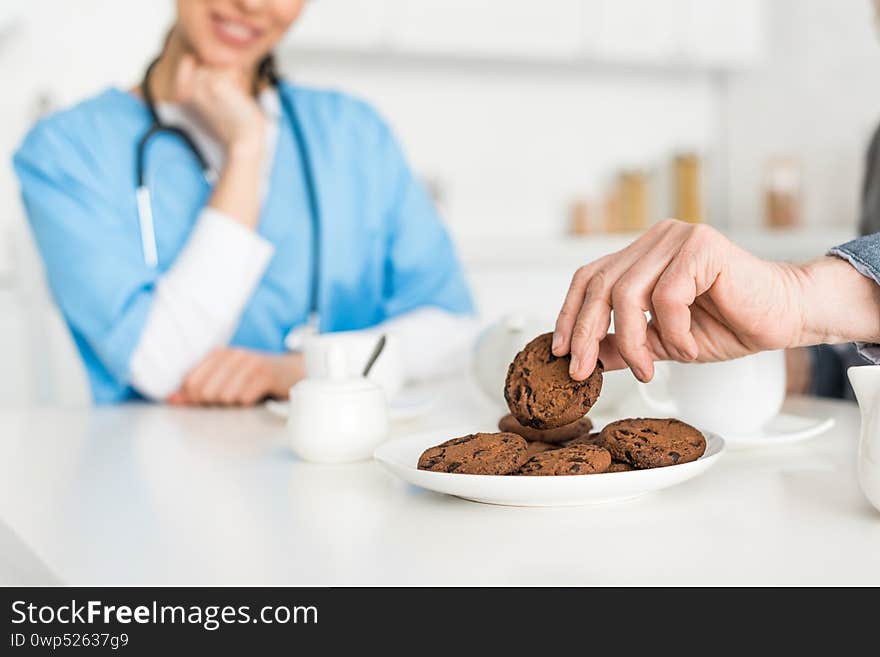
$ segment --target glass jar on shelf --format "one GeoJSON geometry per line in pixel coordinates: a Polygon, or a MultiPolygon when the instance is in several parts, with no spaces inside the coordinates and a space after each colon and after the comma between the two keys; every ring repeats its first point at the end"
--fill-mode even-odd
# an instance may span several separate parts
{"type": "Polygon", "coordinates": [[[768,161],[765,173],[764,192],[764,218],[766,226],[772,228],[794,228],[802,223],[802,174],[800,164],[795,158],[773,158],[768,161]]]}

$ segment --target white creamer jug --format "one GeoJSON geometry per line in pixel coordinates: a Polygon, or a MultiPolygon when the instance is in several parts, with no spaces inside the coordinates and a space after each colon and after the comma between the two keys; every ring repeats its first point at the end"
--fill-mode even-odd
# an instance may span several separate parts
{"type": "Polygon", "coordinates": [[[361,376],[349,376],[344,350],[335,345],[327,351],[326,378],[307,378],[294,386],[290,392],[290,410],[287,426],[293,451],[304,460],[320,463],[343,463],[371,459],[373,451],[389,435],[389,422],[385,392],[379,385],[361,376]]]}
{"type": "Polygon", "coordinates": [[[859,482],[863,492],[874,507],[880,510],[880,366],[859,366],[848,369],[848,375],[856,395],[861,411],[861,429],[858,453],[858,470],[859,482]]]}

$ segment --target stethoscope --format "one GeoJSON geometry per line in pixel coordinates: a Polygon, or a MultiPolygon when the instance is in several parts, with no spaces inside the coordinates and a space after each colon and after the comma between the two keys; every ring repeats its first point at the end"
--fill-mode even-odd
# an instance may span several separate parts
{"type": "MultiPolygon", "coordinates": [[[[158,267],[158,252],[150,191],[146,179],[146,164],[147,148],[151,139],[161,133],[173,134],[181,139],[199,163],[206,181],[212,185],[216,182],[216,174],[210,167],[206,159],[191,137],[182,128],[164,124],[157,113],[155,102],[149,82],[158,58],[147,67],[141,87],[145,103],[152,119],[152,124],[138,143],[136,151],[136,201],[144,261],[151,268],[158,267]]],[[[302,168],[312,231],[312,264],[309,307],[311,313],[317,312],[320,268],[320,212],[310,155],[294,105],[280,87],[279,78],[270,70],[266,75],[270,84],[276,89],[282,110],[291,127],[302,168]]]]}

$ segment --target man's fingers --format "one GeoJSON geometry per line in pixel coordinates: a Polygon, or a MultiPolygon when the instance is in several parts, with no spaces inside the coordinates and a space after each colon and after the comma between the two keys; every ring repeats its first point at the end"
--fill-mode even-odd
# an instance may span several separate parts
{"type": "Polygon", "coordinates": [[[690,361],[700,358],[700,350],[692,328],[693,322],[692,307],[698,297],[708,291],[714,284],[719,272],[716,246],[719,238],[717,231],[704,225],[693,228],[674,259],[657,282],[651,300],[656,313],[655,320],[661,337],[674,356],[679,360],[690,361]]]}
{"type": "Polygon", "coordinates": [[[629,366],[621,356],[617,347],[617,336],[612,333],[606,335],[599,344],[599,358],[602,361],[605,371],[609,371],[625,369],[629,366]]]}
{"type": "Polygon", "coordinates": [[[692,274],[684,263],[672,263],[660,277],[651,296],[651,303],[654,310],[653,318],[661,338],[678,360],[687,361],[695,360],[699,354],[698,346],[691,331],[691,307],[696,297],[696,285],[692,274]]]}
{"type": "Polygon", "coordinates": [[[639,380],[648,382],[653,374],[653,360],[647,346],[647,320],[643,308],[644,304],[641,299],[644,294],[643,290],[625,285],[619,283],[612,292],[612,300],[614,311],[614,332],[617,337],[617,347],[621,356],[639,380]]]}
{"type": "MultiPolygon", "coordinates": [[[[651,308],[651,293],[657,281],[677,251],[681,241],[678,225],[670,223],[662,223],[654,233],[653,239],[627,263],[630,267],[612,282],[610,297],[614,320],[617,351],[628,364],[637,378],[645,382],[653,376],[653,358],[647,342],[647,319],[644,313],[651,308]]],[[[591,335],[597,343],[603,335],[591,335]]],[[[607,332],[607,324],[602,327],[607,332]]]]}
{"type": "Polygon", "coordinates": [[[570,352],[571,341],[571,335],[576,321],[583,305],[586,288],[596,268],[596,263],[581,267],[575,272],[556,322],[551,349],[556,356],[562,356],[570,352]]]}
{"type": "Polygon", "coordinates": [[[599,342],[607,333],[611,316],[610,291],[606,276],[603,272],[598,272],[588,283],[581,308],[571,332],[570,345],[571,360],[570,367],[570,376],[576,380],[582,380],[589,376],[595,367],[595,361],[598,356],[599,342]]]}
{"type": "Polygon", "coordinates": [[[598,351],[598,341],[604,336],[593,334],[593,326],[600,326],[607,332],[606,307],[611,304],[610,292],[617,279],[635,265],[658,244],[675,239],[682,229],[680,222],[664,221],[652,228],[630,245],[618,252],[604,257],[576,270],[556,323],[551,351],[558,357],[570,353],[577,362],[571,371],[587,377],[593,366],[594,351],[598,351]],[[599,304],[596,291],[601,291],[605,298],[599,304]],[[600,285],[593,282],[597,277],[601,278],[600,285]],[[590,314],[596,312],[595,318],[590,314]]]}
{"type": "Polygon", "coordinates": [[[617,336],[617,347],[622,357],[629,365],[636,377],[642,381],[649,381],[653,376],[653,358],[647,337],[648,321],[645,312],[652,309],[652,293],[658,281],[678,250],[680,239],[671,228],[663,233],[649,251],[645,253],[615,284],[612,290],[612,303],[614,318],[614,331],[617,336]]]}
{"type": "MultiPolygon", "coordinates": [[[[630,367],[620,354],[619,345],[619,336],[614,333],[610,333],[600,342],[599,357],[603,363],[605,371],[612,371],[626,369],[630,367]]],[[[652,361],[669,360],[670,356],[663,346],[655,325],[650,321],[646,332],[648,347],[652,356],[652,361]]]]}

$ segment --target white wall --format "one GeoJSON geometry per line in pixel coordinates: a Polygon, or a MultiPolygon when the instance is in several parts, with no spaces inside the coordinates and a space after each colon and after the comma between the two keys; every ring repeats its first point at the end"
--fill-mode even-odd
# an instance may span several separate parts
{"type": "MultiPolygon", "coordinates": [[[[780,153],[801,156],[805,170],[807,223],[814,225],[850,225],[855,219],[864,145],[880,115],[880,49],[868,0],[768,0],[770,56],[765,65],[724,75],[725,86],[716,74],[644,68],[465,63],[375,58],[361,63],[352,57],[285,57],[287,67],[305,81],[345,87],[373,101],[393,122],[417,168],[446,187],[448,218],[458,235],[559,233],[570,201],[575,195],[596,195],[614,170],[621,166],[660,166],[675,148],[703,148],[725,184],[712,186],[715,222],[737,226],[758,225],[761,217],[761,179],[766,158],[780,153]]],[[[171,16],[171,0],[2,0],[0,27],[18,16],[17,29],[0,37],[0,78],[14,93],[3,96],[0,130],[0,276],[10,263],[9,226],[19,224],[20,207],[8,157],[33,118],[37,98],[44,93],[63,105],[109,84],[132,85],[158,44],[171,16]]]]}
{"type": "Polygon", "coordinates": [[[136,82],[145,64],[157,50],[171,17],[171,0],[0,0],[0,78],[6,91],[0,98],[0,360],[4,376],[0,377],[0,404],[13,405],[40,402],[82,403],[88,400],[82,368],[58,313],[53,308],[42,285],[40,263],[31,246],[20,203],[17,183],[11,165],[12,153],[37,115],[39,102],[43,96],[56,106],[66,106],[111,84],[127,87],[136,82]]]}
{"type": "Polygon", "coordinates": [[[760,188],[767,157],[790,154],[801,158],[805,181],[805,222],[812,226],[828,225],[851,226],[856,222],[864,154],[870,135],[880,119],[880,48],[870,0],[770,0],[770,56],[765,66],[730,77],[724,109],[727,120],[728,185],[730,223],[738,226],[758,225],[762,216],[760,188]]]}
{"type": "MultiPolygon", "coordinates": [[[[562,232],[570,199],[578,195],[596,195],[618,167],[645,166],[659,169],[676,148],[703,149],[713,170],[722,174],[721,185],[712,186],[713,221],[739,226],[759,224],[761,179],[765,158],[776,153],[800,154],[806,170],[808,223],[845,225],[854,222],[863,149],[875,121],[880,117],[880,49],[871,22],[869,0],[769,0],[771,56],[765,67],[725,74],[684,67],[533,63],[494,60],[444,61],[439,58],[368,57],[316,52],[309,56],[288,49],[283,65],[302,81],[345,88],[374,102],[394,125],[418,171],[444,186],[446,217],[468,253],[518,249],[538,243],[555,255],[559,246],[548,239],[562,232]]],[[[0,35],[0,77],[8,90],[0,102],[0,286],[11,255],[8,228],[22,226],[17,187],[8,159],[33,118],[37,98],[44,93],[63,106],[112,83],[126,87],[136,82],[161,40],[170,18],[171,0],[0,0],[0,34],[8,17],[22,17],[11,37],[0,35]]],[[[45,320],[33,308],[13,317],[20,300],[0,298],[0,363],[51,361],[45,351],[70,349],[54,315],[45,320]]],[[[0,379],[0,399],[54,398],[44,376],[34,372],[26,386],[12,376],[0,379]]],[[[503,272],[479,288],[482,298],[500,298],[496,289],[511,282],[503,272]]],[[[548,308],[559,300],[536,289],[548,308]]],[[[25,267],[16,267],[15,278],[30,280],[25,267]]],[[[67,359],[62,367],[75,371],[76,359],[67,359]]],[[[19,265],[29,261],[17,253],[19,265]]]]}
{"type": "Polygon", "coordinates": [[[597,196],[612,174],[621,167],[660,168],[677,148],[694,148],[714,156],[717,112],[715,89],[710,74],[671,72],[610,71],[494,62],[401,64],[399,58],[359,60],[342,56],[328,62],[314,58],[298,59],[295,53],[285,57],[284,64],[300,81],[340,87],[370,99],[390,120],[405,145],[410,158],[421,174],[439,182],[445,191],[445,215],[453,231],[463,239],[497,236],[555,235],[563,232],[570,203],[578,196],[597,196]]]}
{"type": "MultiPolygon", "coordinates": [[[[356,58],[314,58],[304,61],[284,56],[286,66],[304,81],[348,89],[376,103],[399,132],[415,165],[426,176],[439,181],[447,192],[447,216],[455,232],[464,236],[549,234],[562,232],[570,202],[575,196],[597,195],[615,169],[624,166],[655,167],[664,163],[675,148],[696,148],[714,154],[716,96],[708,72],[613,68],[459,62],[396,59],[361,62],[356,58]]],[[[20,228],[20,208],[9,156],[34,118],[38,97],[45,95],[58,105],[66,105],[109,84],[128,86],[136,82],[149,58],[156,52],[171,15],[171,0],[4,0],[0,15],[19,19],[12,38],[0,41],[0,77],[17,92],[4,99],[0,129],[0,271],[10,264],[9,227],[20,228]]],[[[658,204],[656,214],[666,213],[658,204]]]]}
{"type": "Polygon", "coordinates": [[[36,117],[40,98],[45,97],[58,106],[65,106],[94,93],[109,85],[130,86],[137,82],[146,62],[156,53],[171,16],[172,0],[0,0],[0,24],[9,26],[0,38],[0,77],[6,91],[0,101],[0,272],[9,269],[14,257],[10,232],[21,228],[21,211],[18,194],[18,185],[11,167],[11,155],[36,117]]]}

